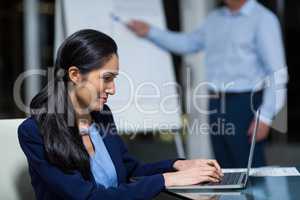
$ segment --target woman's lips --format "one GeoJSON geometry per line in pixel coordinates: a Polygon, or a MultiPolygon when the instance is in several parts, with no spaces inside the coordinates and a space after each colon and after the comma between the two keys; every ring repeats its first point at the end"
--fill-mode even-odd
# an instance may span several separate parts
{"type": "Polygon", "coordinates": [[[105,104],[107,101],[107,97],[100,97],[99,99],[103,101],[105,104]]]}

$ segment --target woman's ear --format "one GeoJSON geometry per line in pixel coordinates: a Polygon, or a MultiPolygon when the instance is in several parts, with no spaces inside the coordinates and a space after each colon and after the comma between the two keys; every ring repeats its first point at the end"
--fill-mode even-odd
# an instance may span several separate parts
{"type": "Polygon", "coordinates": [[[81,82],[82,76],[81,78],[80,70],[75,66],[71,66],[70,68],[69,66],[68,73],[69,79],[75,84],[79,84],[81,82]]]}

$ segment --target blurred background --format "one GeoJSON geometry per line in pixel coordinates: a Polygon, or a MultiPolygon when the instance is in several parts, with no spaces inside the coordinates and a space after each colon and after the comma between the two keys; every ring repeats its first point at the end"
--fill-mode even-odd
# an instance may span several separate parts
{"type": "MultiPolygon", "coordinates": [[[[39,66],[46,68],[53,65],[54,39],[55,9],[55,0],[4,0],[0,2],[0,113],[0,118],[5,119],[22,118],[26,117],[25,113],[20,110],[16,105],[13,98],[13,90],[14,84],[19,74],[28,69],[28,66],[34,67],[39,66]]],[[[287,119],[284,123],[283,133],[273,130],[269,136],[267,150],[267,162],[271,165],[290,166],[300,162],[300,134],[298,129],[300,108],[300,95],[297,94],[300,89],[300,79],[297,78],[300,73],[300,60],[298,56],[300,40],[300,1],[290,0],[258,0],[277,15],[280,20],[284,39],[285,51],[289,74],[288,93],[288,98],[285,112],[287,119]]],[[[189,31],[195,24],[199,24],[210,11],[223,3],[218,0],[163,0],[163,4],[168,28],[175,31],[189,31]]],[[[131,153],[135,155],[143,161],[153,161],[177,156],[172,134],[141,134],[132,139],[129,136],[123,135],[131,153]]],[[[184,79],[180,76],[187,65],[193,64],[188,58],[172,55],[177,80],[180,84],[184,84],[184,79]]],[[[191,139],[188,138],[188,134],[184,134],[184,144],[186,150],[190,149],[191,139]]],[[[23,84],[21,97],[24,101],[28,100],[28,91],[23,84]]],[[[35,89],[42,88],[46,80],[38,78],[38,85],[34,85],[35,89]]],[[[193,143],[193,150],[199,148],[201,152],[201,140],[198,144],[193,143]]],[[[185,113],[184,99],[183,98],[182,109],[185,113]]],[[[203,156],[210,157],[211,155],[202,154],[203,156]]],[[[186,115],[184,115],[182,120],[186,120],[186,115]]]]}
{"type": "MultiPolygon", "coordinates": [[[[20,111],[14,102],[13,95],[13,89],[14,83],[20,73],[27,69],[25,67],[33,63],[41,66],[45,69],[49,66],[53,66],[55,7],[55,1],[51,0],[10,0],[10,1],[0,1],[0,92],[1,96],[0,101],[0,116],[2,119],[26,117],[24,113],[20,111]],[[35,44],[38,51],[39,59],[31,57],[30,51],[35,44]],[[34,42],[34,44],[28,44],[28,39],[34,42]],[[36,28],[37,32],[29,29],[36,28]]],[[[297,150],[297,143],[300,143],[300,135],[298,132],[298,116],[300,111],[299,98],[298,92],[300,87],[300,80],[296,78],[299,73],[299,68],[300,62],[297,58],[300,32],[300,2],[289,0],[258,0],[273,12],[279,17],[284,37],[285,49],[289,75],[287,111],[287,134],[278,134],[273,130],[269,137],[270,145],[275,144],[274,148],[280,147],[280,152],[287,151],[291,154],[297,150]]],[[[205,3],[195,5],[201,6],[194,15],[190,14],[194,10],[185,10],[194,2],[191,0],[163,0],[163,4],[168,28],[175,31],[184,31],[188,25],[183,24],[185,18],[186,12],[189,12],[189,21],[197,21],[197,16],[201,15],[205,16],[208,12],[223,3],[218,0],[213,1],[211,0],[202,1],[205,3]]],[[[177,81],[182,84],[183,80],[180,76],[185,64],[183,57],[173,55],[174,67],[175,68],[177,81]]],[[[153,139],[157,142],[168,142],[172,136],[157,136],[158,138],[152,135],[140,135],[135,139],[139,139],[152,145],[153,139]]],[[[283,164],[288,164],[290,159],[286,157],[277,158],[270,158],[270,163],[283,164]]],[[[166,147],[166,154],[172,156],[173,149],[170,143],[170,148],[166,147]]],[[[45,84],[45,80],[40,79],[38,88],[40,88],[45,84]]],[[[22,84],[22,97],[25,102],[25,88],[22,84]]],[[[134,144],[128,144],[134,149],[134,144]]],[[[145,160],[150,159],[146,155],[145,160]]],[[[160,148],[165,148],[163,144],[160,148]]],[[[132,143],[140,143],[136,141],[132,143]]]]}

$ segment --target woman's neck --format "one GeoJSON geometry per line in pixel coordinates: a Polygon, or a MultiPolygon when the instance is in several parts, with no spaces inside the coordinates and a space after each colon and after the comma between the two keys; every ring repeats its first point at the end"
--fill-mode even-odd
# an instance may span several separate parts
{"type": "Polygon", "coordinates": [[[86,123],[91,124],[92,120],[91,114],[90,113],[87,108],[83,108],[83,106],[78,102],[74,93],[75,92],[70,92],[69,94],[71,101],[72,104],[75,111],[75,115],[77,123],[78,125],[79,123],[77,122],[82,121],[80,122],[84,121],[86,123]]]}

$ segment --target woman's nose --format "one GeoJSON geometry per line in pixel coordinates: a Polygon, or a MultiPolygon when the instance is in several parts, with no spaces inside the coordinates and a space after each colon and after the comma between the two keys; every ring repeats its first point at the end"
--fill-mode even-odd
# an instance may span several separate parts
{"type": "Polygon", "coordinates": [[[104,91],[107,93],[111,95],[114,95],[115,93],[115,84],[113,83],[108,86],[110,87],[106,87],[108,88],[104,91]]]}

